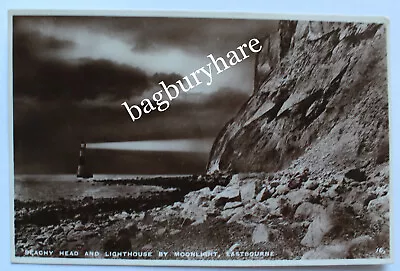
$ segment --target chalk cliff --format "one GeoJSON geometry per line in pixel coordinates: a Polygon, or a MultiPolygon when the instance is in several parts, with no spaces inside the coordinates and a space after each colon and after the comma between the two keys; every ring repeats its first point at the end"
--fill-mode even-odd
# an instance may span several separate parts
{"type": "Polygon", "coordinates": [[[327,22],[280,21],[278,31],[265,38],[262,50],[257,56],[255,67],[254,88],[253,94],[236,115],[222,130],[213,145],[207,170],[209,173],[217,171],[248,172],[266,171],[271,172],[295,165],[301,165],[315,171],[331,169],[336,171],[352,167],[360,167],[366,170],[388,161],[388,106],[386,48],[386,30],[383,24],[327,22]]]}

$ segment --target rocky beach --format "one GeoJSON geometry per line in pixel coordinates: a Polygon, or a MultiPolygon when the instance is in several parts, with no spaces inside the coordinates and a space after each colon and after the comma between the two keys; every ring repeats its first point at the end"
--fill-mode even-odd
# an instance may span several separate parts
{"type": "Polygon", "coordinates": [[[113,186],[152,185],[163,189],[144,192],[138,195],[103,198],[60,199],[51,201],[14,201],[15,213],[15,256],[32,256],[35,251],[54,251],[49,257],[65,257],[76,257],[142,259],[285,260],[338,259],[377,259],[390,257],[390,201],[389,130],[385,27],[381,24],[334,22],[281,21],[277,32],[265,37],[256,61],[253,94],[220,132],[213,145],[205,174],[182,177],[162,177],[150,179],[90,181],[95,185],[113,186]]]}
{"type": "MultiPolygon", "coordinates": [[[[182,256],[174,256],[171,252],[216,251],[209,259],[320,259],[353,258],[383,258],[389,255],[389,219],[388,166],[383,166],[368,174],[358,168],[342,173],[324,172],[323,183],[316,173],[304,168],[293,168],[271,174],[261,173],[246,173],[212,177],[230,180],[225,185],[205,186],[199,190],[188,192],[178,188],[171,188],[163,192],[155,192],[135,198],[124,197],[105,199],[62,200],[50,202],[15,202],[16,252],[18,256],[31,256],[26,251],[52,250],[57,258],[62,251],[76,251],[80,253],[69,257],[86,257],[83,252],[98,251],[97,257],[104,258],[107,253],[128,251],[153,252],[152,260],[160,258],[154,251],[170,251],[169,259],[182,259],[182,256]],[[273,255],[253,257],[234,252],[267,252],[273,255]]],[[[120,258],[137,259],[141,256],[129,256],[120,258]]],[[[132,185],[126,180],[120,185],[132,185]]],[[[183,259],[197,259],[188,255],[183,259]]]]}

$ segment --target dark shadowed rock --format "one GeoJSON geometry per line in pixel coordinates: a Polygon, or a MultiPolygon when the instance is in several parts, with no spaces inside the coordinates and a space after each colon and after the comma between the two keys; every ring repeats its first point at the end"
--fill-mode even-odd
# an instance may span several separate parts
{"type": "Polygon", "coordinates": [[[272,195],[268,188],[266,187],[264,187],[259,193],[256,197],[256,200],[259,201],[263,201],[267,199],[272,196],[272,195]]]}
{"type": "Polygon", "coordinates": [[[301,180],[299,179],[292,179],[294,180],[290,180],[288,184],[288,186],[290,189],[294,189],[299,188],[302,184],[301,180]]]}
{"type": "Polygon", "coordinates": [[[279,186],[280,184],[280,182],[278,181],[272,181],[268,184],[273,188],[275,188],[279,186]]]}
{"type": "Polygon", "coordinates": [[[345,177],[351,179],[352,179],[358,182],[362,182],[366,181],[366,177],[365,172],[360,170],[361,169],[355,168],[357,169],[352,169],[347,172],[346,171],[345,177]]]}
{"type": "Polygon", "coordinates": [[[143,224],[146,225],[151,225],[153,222],[153,217],[150,212],[146,211],[144,214],[142,221],[143,224]]]}
{"type": "Polygon", "coordinates": [[[128,251],[132,249],[131,243],[129,238],[126,237],[128,236],[118,236],[115,243],[116,251],[128,251]]]}
{"type": "Polygon", "coordinates": [[[139,231],[138,227],[137,227],[136,223],[132,222],[128,223],[125,227],[126,231],[127,231],[127,235],[131,236],[135,236],[139,231]]]}
{"type": "Polygon", "coordinates": [[[125,228],[119,230],[116,236],[114,235],[110,236],[106,239],[104,241],[102,245],[104,251],[128,251],[132,249],[132,247],[128,230],[125,228]]]}

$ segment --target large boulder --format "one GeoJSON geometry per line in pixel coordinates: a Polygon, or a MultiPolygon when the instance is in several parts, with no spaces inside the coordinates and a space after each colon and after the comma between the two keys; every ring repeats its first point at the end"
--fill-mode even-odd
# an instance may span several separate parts
{"type": "Polygon", "coordinates": [[[238,186],[228,186],[226,189],[219,193],[214,197],[213,201],[215,204],[215,206],[223,206],[228,202],[230,202],[241,201],[240,190],[238,186]]]}
{"type": "Polygon", "coordinates": [[[303,260],[318,259],[345,259],[349,257],[352,250],[356,248],[372,252],[370,251],[374,249],[373,245],[374,245],[372,238],[366,235],[357,237],[352,240],[339,242],[335,244],[327,245],[322,245],[316,248],[306,252],[302,257],[303,260]]]}
{"type": "Polygon", "coordinates": [[[387,195],[375,199],[370,201],[367,208],[369,216],[373,222],[384,221],[388,221],[390,216],[389,207],[390,207],[390,203],[389,196],[387,195]]]}
{"type": "Polygon", "coordinates": [[[240,194],[242,202],[244,202],[245,203],[250,201],[255,198],[256,188],[256,182],[254,181],[250,181],[243,183],[240,187],[240,194]]]}
{"type": "Polygon", "coordinates": [[[206,220],[211,209],[214,207],[210,205],[212,194],[211,190],[207,186],[205,188],[195,191],[189,193],[185,196],[184,201],[181,207],[182,208],[181,215],[183,218],[188,219],[194,223],[192,224],[201,224],[206,220]]]}
{"type": "Polygon", "coordinates": [[[318,204],[314,204],[309,202],[305,202],[301,204],[297,207],[297,208],[294,215],[294,218],[300,220],[311,220],[318,216],[322,213],[325,212],[325,208],[322,205],[318,204]]]}
{"type": "Polygon", "coordinates": [[[317,217],[315,217],[311,224],[309,226],[306,234],[302,240],[301,239],[301,244],[304,246],[311,247],[315,247],[319,246],[324,236],[332,229],[334,225],[332,220],[328,212],[326,211],[321,211],[317,217]]]}
{"type": "Polygon", "coordinates": [[[252,235],[252,240],[253,244],[261,243],[265,242],[265,243],[269,241],[269,232],[267,227],[263,224],[258,224],[255,228],[252,235]]]}

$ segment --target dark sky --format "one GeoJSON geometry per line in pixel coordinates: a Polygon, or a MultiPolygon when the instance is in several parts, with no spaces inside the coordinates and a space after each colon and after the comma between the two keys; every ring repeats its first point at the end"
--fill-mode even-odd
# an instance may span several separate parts
{"type": "MultiPolygon", "coordinates": [[[[250,58],[214,77],[211,86],[201,85],[173,100],[168,111],[148,113],[133,123],[121,103],[137,104],[144,98],[150,98],[155,91],[160,90],[159,82],[172,83],[210,62],[206,57],[210,52],[216,57],[222,55],[255,37],[262,38],[275,29],[276,22],[270,21],[215,19],[108,17],[26,17],[15,16],[13,22],[14,160],[16,173],[75,173],[77,164],[80,140],[91,143],[159,140],[200,139],[210,142],[252,93],[254,57],[250,58]]],[[[204,172],[208,156],[207,150],[198,152],[186,152],[184,147],[182,152],[150,151],[124,151],[92,149],[88,150],[88,160],[95,173],[167,174],[204,172]]]]}

